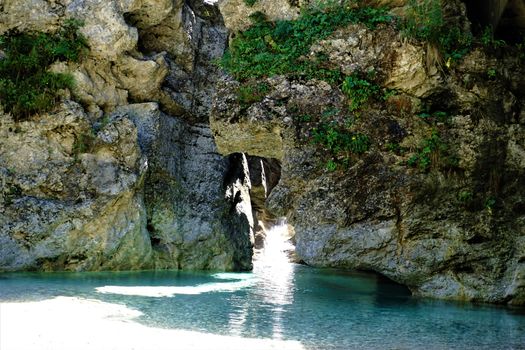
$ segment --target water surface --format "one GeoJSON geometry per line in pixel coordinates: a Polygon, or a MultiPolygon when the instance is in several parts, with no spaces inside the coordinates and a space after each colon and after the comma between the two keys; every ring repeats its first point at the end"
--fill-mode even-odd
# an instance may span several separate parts
{"type": "Polygon", "coordinates": [[[143,313],[136,321],[152,327],[172,328],[255,338],[269,338],[300,341],[308,349],[421,349],[525,349],[525,315],[519,310],[496,307],[417,299],[410,296],[404,288],[373,275],[330,270],[320,270],[298,265],[291,264],[279,271],[270,269],[243,274],[215,274],[172,271],[154,272],[82,273],[41,273],[5,274],[0,277],[0,302],[45,300],[58,296],[71,296],[121,304],[143,313]]]}
{"type": "Polygon", "coordinates": [[[154,328],[178,329],[250,338],[266,338],[298,341],[308,349],[525,349],[525,310],[485,305],[464,304],[413,298],[405,288],[376,275],[336,270],[324,270],[288,263],[280,248],[271,248],[272,244],[259,259],[253,273],[216,273],[171,271],[76,273],[17,273],[0,275],[0,302],[13,302],[46,300],[60,296],[92,299],[123,305],[142,313],[135,321],[154,328]]]}

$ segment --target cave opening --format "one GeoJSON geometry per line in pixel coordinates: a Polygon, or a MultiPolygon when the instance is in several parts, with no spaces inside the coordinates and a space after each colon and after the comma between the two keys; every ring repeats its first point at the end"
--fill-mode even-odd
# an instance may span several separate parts
{"type": "Polygon", "coordinates": [[[278,184],[281,178],[281,166],[280,161],[274,158],[266,158],[254,156],[247,156],[248,165],[251,185],[250,194],[254,226],[254,254],[252,259],[255,261],[267,259],[266,262],[273,260],[285,259],[287,262],[291,261],[295,250],[293,239],[293,228],[286,222],[286,218],[275,216],[267,207],[266,202],[272,191],[278,184]]]}
{"type": "Polygon", "coordinates": [[[467,10],[467,15],[472,25],[472,30],[475,35],[479,36],[483,34],[487,27],[492,28],[495,38],[504,40],[508,43],[519,43],[523,42],[525,33],[525,0],[486,0],[482,1],[476,0],[464,0],[467,10]]]}

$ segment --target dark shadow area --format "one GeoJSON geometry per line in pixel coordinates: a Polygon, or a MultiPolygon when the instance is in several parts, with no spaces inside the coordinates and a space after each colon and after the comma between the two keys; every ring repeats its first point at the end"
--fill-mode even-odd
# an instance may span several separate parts
{"type": "Polygon", "coordinates": [[[472,31],[477,36],[481,36],[487,27],[492,28],[496,39],[505,40],[508,44],[522,43],[525,33],[525,1],[521,0],[486,0],[482,1],[476,0],[465,0],[467,11],[467,15],[472,24],[472,31]]]}

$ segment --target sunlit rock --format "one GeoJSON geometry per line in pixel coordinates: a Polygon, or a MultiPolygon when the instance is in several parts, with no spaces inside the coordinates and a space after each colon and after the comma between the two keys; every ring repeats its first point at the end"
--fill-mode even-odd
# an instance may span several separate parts
{"type": "Polygon", "coordinates": [[[7,115],[1,115],[0,132],[3,136],[0,141],[0,157],[2,190],[0,194],[0,239],[2,243],[0,254],[0,270],[21,270],[25,269],[66,270],[133,269],[151,267],[151,247],[146,229],[146,215],[140,190],[145,170],[144,161],[137,143],[137,130],[129,119],[117,117],[96,131],[80,107],[74,103],[64,103],[56,113],[46,114],[15,125],[7,115]]]}

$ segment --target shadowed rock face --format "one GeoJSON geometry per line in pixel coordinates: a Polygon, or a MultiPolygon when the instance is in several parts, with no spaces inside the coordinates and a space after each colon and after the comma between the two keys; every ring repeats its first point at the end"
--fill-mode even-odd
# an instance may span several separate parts
{"type": "Polygon", "coordinates": [[[250,270],[253,239],[252,229],[253,225],[249,194],[250,181],[247,172],[247,163],[245,158],[241,157],[224,158],[218,154],[208,126],[202,124],[190,125],[179,119],[165,115],[157,109],[151,109],[148,114],[141,111],[135,112],[135,119],[142,123],[149,118],[157,123],[145,123],[143,135],[151,135],[143,138],[153,140],[151,146],[146,149],[150,167],[145,184],[145,200],[148,216],[148,227],[155,256],[155,267],[162,268],[232,270],[250,270]]]}
{"type": "Polygon", "coordinates": [[[502,16],[510,0],[492,0],[478,1],[466,0],[465,2],[468,8],[470,18],[475,22],[485,26],[489,25],[493,28],[497,28],[500,22],[502,16]]]}
{"type": "Polygon", "coordinates": [[[176,1],[167,17],[156,25],[139,29],[141,49],[153,55],[166,51],[169,73],[161,88],[170,101],[161,98],[162,109],[177,114],[177,119],[157,111],[158,126],[144,134],[151,134],[152,146],[147,153],[150,160],[150,171],[145,184],[148,225],[156,258],[156,267],[163,268],[233,270],[248,270],[252,268],[253,222],[249,193],[250,185],[245,156],[222,157],[218,153],[207,122],[216,83],[221,73],[213,61],[222,56],[227,44],[227,32],[216,7],[200,1],[176,1]],[[173,103],[178,107],[174,112],[173,103]]]}
{"type": "Polygon", "coordinates": [[[416,43],[407,43],[389,27],[380,27],[373,32],[361,25],[350,25],[312,47],[312,52],[323,52],[327,58],[324,66],[345,69],[347,74],[372,66],[380,77],[379,84],[395,88],[398,93],[385,101],[373,100],[360,110],[351,130],[366,134],[372,142],[369,150],[360,156],[352,156],[346,169],[328,173],[325,168],[327,153],[308,141],[310,121],[301,120],[300,116],[321,114],[327,108],[346,115],[348,101],[338,88],[316,80],[306,81],[280,77],[264,79],[269,91],[264,98],[248,107],[240,105],[237,97],[238,83],[227,78],[221,82],[211,114],[211,127],[221,153],[246,152],[254,156],[271,157],[279,155],[281,163],[281,179],[266,201],[266,207],[275,215],[284,215],[294,227],[297,256],[309,265],[370,270],[376,271],[410,287],[414,294],[439,298],[524,304],[525,252],[523,202],[523,161],[525,154],[523,127],[523,65],[510,51],[497,59],[478,48],[445,73],[426,65],[424,47],[416,43]],[[433,154],[430,168],[424,171],[408,166],[409,158],[419,151],[433,130],[438,131],[444,150],[433,154]],[[420,116],[423,105],[432,112],[445,111],[446,121],[426,120],[420,116]],[[487,66],[503,73],[490,80],[486,76],[487,66]],[[392,143],[398,145],[402,151],[391,150],[392,143]],[[417,85],[406,73],[417,78],[417,85]]]}
{"type": "Polygon", "coordinates": [[[492,27],[498,37],[506,40],[509,42],[521,42],[525,31],[525,0],[492,0],[480,1],[466,0],[467,9],[469,18],[474,26],[474,29],[482,30],[488,26],[492,27]]]}

